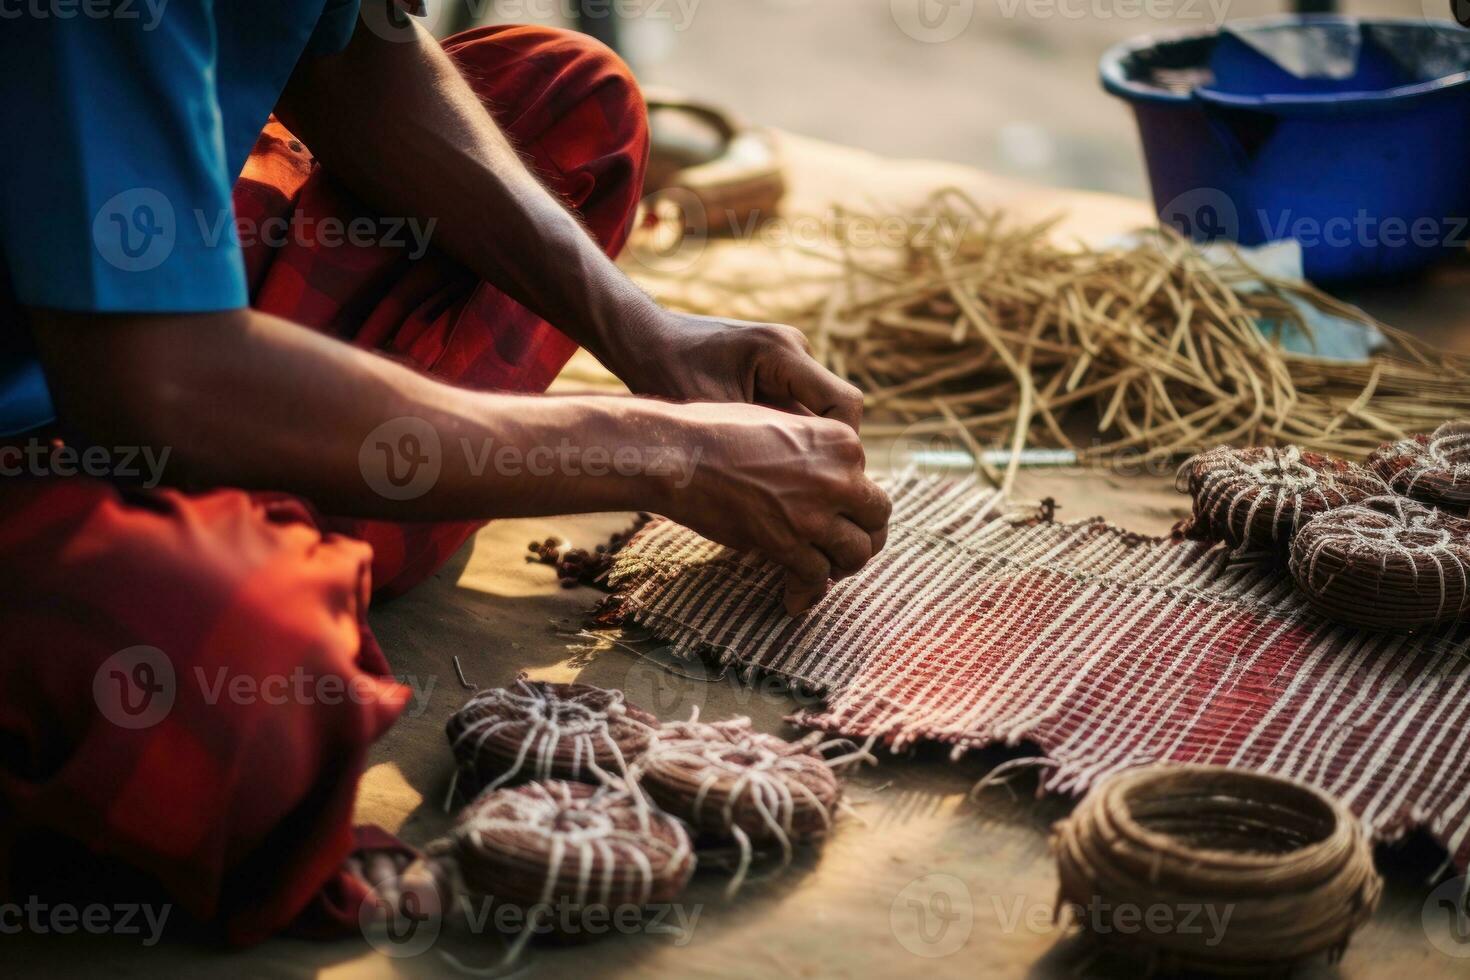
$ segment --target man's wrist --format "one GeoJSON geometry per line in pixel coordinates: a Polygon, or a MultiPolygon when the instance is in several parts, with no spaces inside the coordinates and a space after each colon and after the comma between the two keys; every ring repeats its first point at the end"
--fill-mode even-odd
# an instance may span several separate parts
{"type": "Polygon", "coordinates": [[[690,484],[701,453],[687,438],[688,427],[682,424],[670,405],[650,399],[608,396],[566,399],[567,414],[555,424],[558,442],[565,444],[568,436],[575,441],[574,450],[567,458],[563,475],[567,491],[578,510],[647,510],[667,514],[679,491],[690,484]]]}
{"type": "Polygon", "coordinates": [[[664,350],[670,314],[641,292],[634,290],[639,296],[622,301],[611,314],[599,318],[599,327],[596,332],[597,349],[588,348],[614,375],[636,393],[649,393],[653,390],[650,383],[653,367],[664,350]]]}

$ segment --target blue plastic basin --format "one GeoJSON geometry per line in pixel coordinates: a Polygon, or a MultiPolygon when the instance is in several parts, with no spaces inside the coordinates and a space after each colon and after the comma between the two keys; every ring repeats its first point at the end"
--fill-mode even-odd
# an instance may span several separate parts
{"type": "Polygon", "coordinates": [[[1101,76],[1105,89],[1129,102],[1137,120],[1154,203],[1160,219],[1199,241],[1226,237],[1250,246],[1289,237],[1301,242],[1306,276],[1316,281],[1390,278],[1413,272],[1470,242],[1470,34],[1451,22],[1309,15],[1229,23],[1219,30],[1142,38],[1115,46],[1102,57],[1101,76]]]}

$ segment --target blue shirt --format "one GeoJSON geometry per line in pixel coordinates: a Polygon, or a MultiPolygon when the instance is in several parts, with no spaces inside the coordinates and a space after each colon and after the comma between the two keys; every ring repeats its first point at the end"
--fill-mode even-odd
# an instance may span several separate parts
{"type": "Polygon", "coordinates": [[[359,0],[134,0],[127,4],[91,1],[74,5],[20,5],[0,12],[0,129],[6,144],[0,163],[0,435],[27,430],[55,417],[16,305],[103,312],[201,312],[240,308],[248,303],[242,255],[235,238],[230,191],[298,59],[343,48],[355,26],[359,0]]]}

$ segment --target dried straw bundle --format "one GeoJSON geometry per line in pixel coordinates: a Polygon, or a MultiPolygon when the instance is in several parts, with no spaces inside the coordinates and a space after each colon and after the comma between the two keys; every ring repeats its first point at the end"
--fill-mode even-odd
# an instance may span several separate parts
{"type": "Polygon", "coordinates": [[[1051,841],[1060,876],[1058,907],[1071,906],[1102,938],[1149,949],[1165,969],[1188,968],[1250,974],[1286,966],[1325,951],[1334,959],[1341,956],[1353,932],[1373,915],[1382,888],[1358,820],[1338,802],[1304,784],[1225,766],[1157,766],[1123,771],[1098,783],[1069,817],[1055,825],[1051,841]],[[1225,926],[1218,938],[1202,927],[1209,911],[1225,926]],[[1167,920],[1169,928],[1137,927],[1167,920]],[[1161,905],[1169,914],[1148,914],[1161,905]],[[1124,908],[1135,926],[1125,925],[1124,908]]]}
{"type": "Polygon", "coordinates": [[[468,797],[480,789],[493,789],[520,779],[556,778],[597,782],[627,772],[628,763],[645,750],[659,721],[651,714],[625,702],[623,692],[584,685],[520,680],[512,687],[480,690],[447,722],[446,732],[459,766],[457,777],[468,797]]]}
{"type": "Polygon", "coordinates": [[[647,806],[645,802],[622,788],[553,780],[488,792],[477,799],[457,820],[445,848],[454,861],[462,888],[523,910],[526,924],[505,959],[513,961],[534,932],[548,932],[567,939],[588,938],[594,930],[582,928],[583,919],[605,932],[609,912],[628,906],[646,906],[674,901],[684,890],[696,864],[689,834],[676,820],[647,806]]]}
{"type": "Polygon", "coordinates": [[[1188,460],[1177,473],[1176,489],[1193,497],[1193,516],[1178,529],[1185,535],[1204,540],[1222,540],[1238,549],[1272,549],[1287,546],[1298,528],[1317,513],[1389,493],[1387,486],[1376,476],[1358,465],[1313,452],[1303,452],[1297,446],[1238,449],[1222,446],[1188,460]]]}
{"type": "Polygon", "coordinates": [[[637,766],[638,781],[650,798],[665,810],[687,822],[697,833],[722,841],[734,841],[740,849],[741,860],[728,891],[733,894],[742,884],[755,849],[772,844],[781,848],[783,866],[791,861],[794,844],[815,840],[830,830],[841,796],[841,786],[834,769],[854,757],[828,761],[811,738],[793,743],[753,730],[748,719],[738,718],[711,724],[696,719],[664,726],[637,766]]]}
{"type": "Polygon", "coordinates": [[[1076,450],[1083,462],[1100,463],[1127,453],[1161,461],[1217,444],[1292,444],[1353,459],[1446,417],[1470,413],[1470,360],[1430,350],[1402,333],[1382,327],[1391,349],[1363,364],[1289,354],[1262,335],[1258,323],[1303,325],[1290,296],[1334,314],[1362,320],[1364,315],[1303,283],[1269,279],[1235,261],[1219,268],[1192,245],[1167,231],[1144,243],[1101,249],[1057,244],[1052,222],[1018,227],[954,190],[939,193],[921,212],[902,216],[910,241],[902,251],[849,243],[842,223],[830,229],[836,247],[801,250],[835,267],[831,276],[754,281],[646,271],[639,279],[663,301],[698,312],[782,320],[804,329],[820,361],[864,390],[870,417],[864,434],[922,439],[951,434],[978,457],[981,445],[1003,440],[1010,447],[1007,487],[1027,444],[1076,450]]]}
{"type": "Polygon", "coordinates": [[[1298,586],[1318,611],[1339,622],[1368,629],[1415,629],[1458,618],[1470,608],[1470,522],[1405,497],[1385,496],[1327,512],[1305,523],[1292,544],[1290,567],[1298,586]]]}
{"type": "Polygon", "coordinates": [[[1430,435],[1421,434],[1380,448],[1369,458],[1369,465],[1386,481],[1393,491],[1451,510],[1460,515],[1470,514],[1470,420],[1462,419],[1443,423],[1430,435]]]}

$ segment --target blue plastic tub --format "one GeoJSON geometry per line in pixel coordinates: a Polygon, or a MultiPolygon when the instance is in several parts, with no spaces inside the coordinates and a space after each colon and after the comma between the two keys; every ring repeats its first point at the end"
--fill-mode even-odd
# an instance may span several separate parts
{"type": "Polygon", "coordinates": [[[1250,246],[1292,237],[1302,244],[1306,276],[1317,281],[1390,278],[1413,272],[1470,242],[1470,33],[1449,22],[1321,16],[1272,18],[1231,23],[1217,31],[1138,39],[1110,48],[1100,64],[1105,89],[1129,102],[1137,119],[1154,202],[1162,220],[1200,241],[1226,237],[1250,246]]]}

